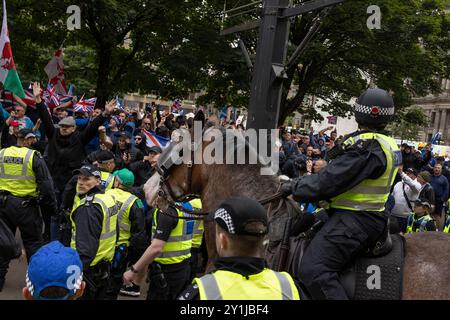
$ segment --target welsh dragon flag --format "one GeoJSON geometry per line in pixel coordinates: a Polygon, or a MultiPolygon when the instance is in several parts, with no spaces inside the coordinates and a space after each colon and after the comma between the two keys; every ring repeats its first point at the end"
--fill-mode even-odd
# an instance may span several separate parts
{"type": "Polygon", "coordinates": [[[1,32],[0,37],[0,51],[1,55],[0,60],[0,81],[3,85],[4,89],[10,91],[14,93],[21,98],[25,98],[25,94],[17,72],[15,66],[12,54],[7,23],[7,19],[6,4],[5,0],[3,0],[3,20],[1,32]]]}

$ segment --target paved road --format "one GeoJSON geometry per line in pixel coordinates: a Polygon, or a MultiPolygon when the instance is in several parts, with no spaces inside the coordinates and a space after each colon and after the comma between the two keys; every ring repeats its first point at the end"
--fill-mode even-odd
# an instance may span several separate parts
{"type": "MultiPolygon", "coordinates": [[[[3,290],[0,294],[0,300],[22,300],[22,289],[25,285],[25,281],[26,267],[27,266],[26,259],[21,260],[15,260],[11,261],[9,271],[6,277],[6,282],[3,290]]],[[[137,298],[131,297],[119,296],[119,300],[144,300],[145,298],[148,287],[146,283],[141,289],[141,296],[137,298]]]]}

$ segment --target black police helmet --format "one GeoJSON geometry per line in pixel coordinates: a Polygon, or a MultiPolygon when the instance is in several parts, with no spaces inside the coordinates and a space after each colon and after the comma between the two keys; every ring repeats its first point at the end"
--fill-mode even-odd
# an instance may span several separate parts
{"type": "Polygon", "coordinates": [[[371,128],[382,129],[391,121],[393,120],[394,112],[394,102],[392,96],[385,90],[377,88],[370,88],[365,91],[358,99],[355,105],[355,118],[358,124],[371,128]]]}

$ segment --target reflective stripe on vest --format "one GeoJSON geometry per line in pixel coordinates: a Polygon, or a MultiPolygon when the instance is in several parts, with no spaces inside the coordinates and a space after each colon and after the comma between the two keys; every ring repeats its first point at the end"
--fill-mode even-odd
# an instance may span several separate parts
{"type": "Polygon", "coordinates": [[[332,201],[330,205],[331,208],[351,210],[354,211],[383,211],[393,183],[396,174],[398,170],[398,166],[401,161],[401,155],[394,139],[378,133],[364,133],[354,137],[351,137],[343,143],[348,146],[352,145],[359,140],[375,139],[380,145],[386,157],[387,162],[385,171],[378,179],[365,179],[349,190],[331,199],[332,201]]]}
{"type": "MultiPolygon", "coordinates": [[[[194,221],[182,219],[178,219],[176,227],[172,230],[168,240],[165,244],[161,253],[158,257],[154,259],[157,262],[163,264],[172,264],[179,263],[183,261],[191,256],[192,239],[193,235],[194,221]]],[[[153,240],[157,227],[157,215],[159,210],[155,209],[153,216],[152,235],[152,240],[153,240]]],[[[185,216],[186,214],[177,209],[178,217],[185,216]]]]}
{"type": "MultiPolygon", "coordinates": [[[[194,229],[192,243],[192,247],[194,248],[198,248],[201,246],[203,238],[204,228],[204,224],[203,220],[194,220],[194,229]]],[[[193,208],[202,210],[202,203],[200,199],[196,198],[188,202],[192,205],[193,208]]]]}
{"type": "Polygon", "coordinates": [[[446,221],[445,225],[444,226],[443,232],[446,233],[450,233],[450,216],[449,216],[446,221]]]}
{"type": "Polygon", "coordinates": [[[429,215],[423,216],[416,220],[414,217],[414,214],[412,214],[408,217],[407,224],[407,233],[422,232],[428,231],[426,229],[428,222],[433,220],[431,216],[429,215]],[[418,223],[419,227],[417,229],[417,225],[418,223]]]}
{"type": "Polygon", "coordinates": [[[118,217],[119,233],[117,244],[118,246],[124,244],[129,247],[131,236],[131,222],[129,218],[129,215],[134,202],[138,200],[138,198],[130,193],[126,191],[119,188],[114,188],[107,191],[106,193],[114,197],[117,205],[119,209],[118,217]]]}
{"type": "Polygon", "coordinates": [[[114,177],[111,173],[103,171],[99,171],[101,172],[101,178],[102,184],[105,188],[105,190],[109,190],[113,188],[113,181],[114,177]]]}
{"type": "Polygon", "coordinates": [[[124,220],[124,216],[127,211],[129,212],[133,202],[138,199],[136,196],[132,195],[130,195],[128,199],[123,203],[119,211],[118,220],[119,218],[119,225],[120,229],[126,231],[130,232],[131,228],[131,225],[129,224],[124,223],[123,218],[124,220]]]}
{"type": "Polygon", "coordinates": [[[25,147],[18,147],[15,146],[0,150],[0,190],[4,190],[9,192],[13,195],[19,197],[24,197],[29,196],[36,197],[38,196],[37,185],[33,168],[33,156],[36,151],[25,147]]]}
{"type": "Polygon", "coordinates": [[[103,260],[112,261],[114,255],[117,237],[117,229],[118,209],[115,203],[115,199],[111,195],[105,194],[96,194],[94,197],[90,196],[75,201],[70,215],[70,219],[72,223],[72,234],[71,247],[76,249],[76,226],[72,216],[78,208],[84,205],[88,202],[92,204],[98,204],[101,208],[103,214],[102,227],[99,244],[96,256],[91,263],[91,267],[103,260]]]}
{"type": "Polygon", "coordinates": [[[299,293],[290,275],[285,272],[276,272],[267,268],[257,274],[246,277],[239,274],[228,271],[220,270],[202,277],[194,279],[194,283],[198,285],[201,300],[299,300],[299,293]]]}
{"type": "Polygon", "coordinates": [[[201,246],[203,238],[204,228],[204,221],[202,220],[195,220],[194,223],[194,230],[192,242],[192,247],[194,248],[198,248],[201,246]]]}

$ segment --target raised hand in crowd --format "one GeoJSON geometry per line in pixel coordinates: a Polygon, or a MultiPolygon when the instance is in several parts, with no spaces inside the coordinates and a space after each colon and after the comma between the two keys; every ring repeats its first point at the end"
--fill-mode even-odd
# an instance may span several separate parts
{"type": "Polygon", "coordinates": [[[40,103],[42,101],[41,98],[41,94],[42,90],[39,82],[34,82],[32,86],[33,92],[34,98],[35,96],[36,103],[40,103]]]}
{"type": "Polygon", "coordinates": [[[306,163],[306,167],[307,173],[308,175],[312,173],[313,167],[313,162],[310,158],[310,160],[307,160],[306,163]]]}
{"type": "Polygon", "coordinates": [[[35,131],[39,130],[40,127],[42,122],[40,118],[38,118],[35,125],[32,129],[33,132],[37,132],[35,131]]]}
{"type": "Polygon", "coordinates": [[[100,147],[102,150],[111,150],[112,146],[113,148],[113,143],[110,137],[106,134],[106,130],[105,126],[100,126],[98,129],[99,133],[100,147]]]}
{"type": "Polygon", "coordinates": [[[131,156],[129,152],[124,152],[123,156],[123,160],[125,164],[129,164],[131,160],[131,156]]]}
{"type": "Polygon", "coordinates": [[[8,126],[9,126],[12,120],[14,120],[15,115],[16,117],[16,113],[15,111],[11,111],[9,114],[9,118],[5,121],[8,126]]]}
{"type": "Polygon", "coordinates": [[[112,114],[114,112],[116,105],[116,101],[117,100],[113,99],[108,102],[107,102],[105,106],[105,110],[108,114],[112,114]]]}

